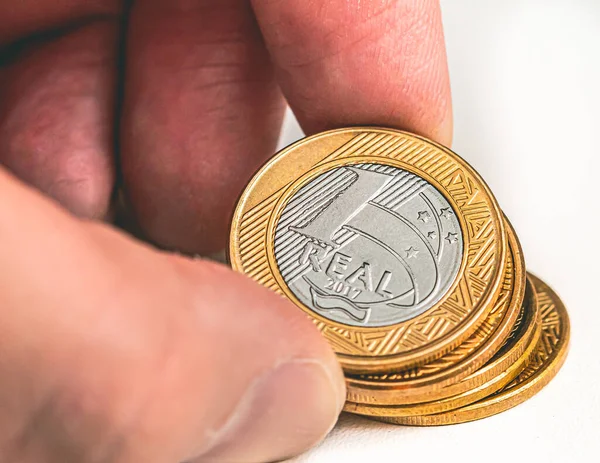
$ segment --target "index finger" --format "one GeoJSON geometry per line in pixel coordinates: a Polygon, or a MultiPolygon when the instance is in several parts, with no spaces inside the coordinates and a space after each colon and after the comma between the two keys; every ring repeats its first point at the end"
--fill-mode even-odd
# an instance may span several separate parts
{"type": "Polygon", "coordinates": [[[280,84],[303,129],[309,133],[342,126],[361,125],[381,125],[405,129],[434,139],[444,144],[450,144],[452,136],[452,113],[449,80],[439,2],[435,0],[252,0],[259,24],[277,69],[280,84]]]}

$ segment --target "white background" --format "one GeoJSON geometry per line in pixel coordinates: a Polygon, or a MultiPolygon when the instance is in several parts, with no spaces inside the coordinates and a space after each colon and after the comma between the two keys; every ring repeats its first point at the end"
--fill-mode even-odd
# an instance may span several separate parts
{"type": "MultiPolygon", "coordinates": [[[[476,422],[439,428],[396,427],[345,414],[323,445],[292,461],[296,463],[400,461],[485,462],[527,461],[572,462],[597,461],[600,441],[600,303],[597,297],[600,287],[600,0],[442,0],[454,103],[455,125],[454,149],[483,175],[516,229],[523,245],[528,268],[554,287],[568,307],[572,324],[571,350],[567,362],[557,377],[533,399],[505,413],[476,422]]],[[[286,145],[302,135],[293,119],[289,118],[281,144],[286,145]]]]}

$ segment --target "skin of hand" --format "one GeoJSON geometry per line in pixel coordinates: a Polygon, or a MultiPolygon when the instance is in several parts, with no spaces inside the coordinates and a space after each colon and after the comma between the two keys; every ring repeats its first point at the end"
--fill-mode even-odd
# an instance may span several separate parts
{"type": "Polygon", "coordinates": [[[145,239],[165,249],[204,254],[226,247],[228,222],[235,200],[256,168],[274,151],[287,99],[307,134],[348,125],[381,125],[411,130],[449,145],[452,131],[451,102],[439,4],[432,0],[73,0],[0,0],[0,329],[0,462],[75,462],[257,462],[279,460],[300,453],[320,441],[335,423],[346,396],[342,372],[326,341],[298,308],[224,266],[155,249],[112,226],[116,190],[122,191],[127,211],[145,239]]]}

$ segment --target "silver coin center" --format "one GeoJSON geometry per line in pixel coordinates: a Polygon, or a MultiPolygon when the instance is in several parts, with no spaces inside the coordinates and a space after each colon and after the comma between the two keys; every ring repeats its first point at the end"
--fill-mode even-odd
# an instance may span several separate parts
{"type": "Polygon", "coordinates": [[[384,326],[399,323],[420,315],[438,302],[448,290],[457,276],[461,264],[463,249],[463,236],[456,214],[444,196],[431,184],[419,176],[399,168],[378,164],[358,164],[334,168],[321,174],[296,192],[285,206],[276,228],[274,250],[279,271],[292,293],[305,305],[322,316],[340,323],[356,326],[384,326]]]}

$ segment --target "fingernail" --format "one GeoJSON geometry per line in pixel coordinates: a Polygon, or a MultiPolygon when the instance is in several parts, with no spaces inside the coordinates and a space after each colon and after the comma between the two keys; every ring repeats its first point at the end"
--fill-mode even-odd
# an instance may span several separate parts
{"type": "Polygon", "coordinates": [[[322,440],[334,426],[345,402],[345,385],[341,369],[336,365],[329,366],[317,360],[294,360],[279,366],[255,380],[247,390],[225,426],[216,446],[200,461],[255,462],[276,461],[302,453],[322,440]]]}

